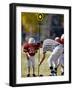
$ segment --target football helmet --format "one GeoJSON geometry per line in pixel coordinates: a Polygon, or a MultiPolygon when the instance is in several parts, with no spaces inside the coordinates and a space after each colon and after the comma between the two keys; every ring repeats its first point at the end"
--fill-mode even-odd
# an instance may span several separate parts
{"type": "Polygon", "coordinates": [[[30,39],[29,37],[28,43],[35,43],[35,40],[32,36],[30,39]]]}
{"type": "Polygon", "coordinates": [[[56,41],[60,43],[60,38],[58,37],[56,37],[55,40],[56,41]]]}

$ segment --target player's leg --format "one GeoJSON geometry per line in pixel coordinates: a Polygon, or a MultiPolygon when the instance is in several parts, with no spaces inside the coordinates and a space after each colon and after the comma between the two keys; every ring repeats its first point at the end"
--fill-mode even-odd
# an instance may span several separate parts
{"type": "Polygon", "coordinates": [[[36,76],[35,73],[35,67],[33,65],[33,76],[35,77],[36,76]]]}
{"type": "Polygon", "coordinates": [[[30,59],[27,60],[28,62],[27,61],[28,65],[28,72],[27,77],[30,77],[30,73],[31,61],[30,59]]]}
{"type": "Polygon", "coordinates": [[[54,61],[54,68],[55,74],[57,77],[57,73],[58,65],[58,57],[60,56],[56,55],[56,59],[54,61]]]}
{"type": "Polygon", "coordinates": [[[61,56],[63,52],[63,48],[61,46],[57,46],[53,51],[52,56],[53,56],[52,61],[54,65],[53,66],[54,75],[57,75],[57,67],[58,59],[60,56],[60,54],[61,56]]]}
{"type": "Polygon", "coordinates": [[[58,60],[58,66],[61,66],[61,75],[64,75],[64,54],[60,55],[60,56],[58,60]]]}
{"type": "Polygon", "coordinates": [[[61,71],[61,75],[64,75],[64,54],[62,55],[61,64],[62,70],[61,71]]]}
{"type": "Polygon", "coordinates": [[[30,57],[32,58],[31,61],[32,62],[33,74],[34,78],[36,76],[35,73],[35,57],[34,56],[30,57]]]}
{"type": "Polygon", "coordinates": [[[53,61],[54,61],[55,57],[53,53],[52,53],[50,57],[48,59],[48,65],[50,69],[50,76],[55,76],[56,74],[56,72],[57,68],[56,70],[55,65],[53,61]]]}
{"type": "Polygon", "coordinates": [[[57,62],[56,64],[57,60],[58,59],[54,60],[53,58],[52,62],[53,70],[51,72],[53,76],[57,76],[57,62]]]}
{"type": "Polygon", "coordinates": [[[55,51],[53,52],[52,53],[48,60],[48,63],[50,67],[51,73],[52,76],[56,76],[57,74],[57,64],[59,56],[60,56],[58,52],[58,54],[55,53],[55,51]]]}
{"type": "Polygon", "coordinates": [[[60,64],[61,62],[61,75],[64,75],[64,54],[62,54],[61,60],[60,64]]]}
{"type": "Polygon", "coordinates": [[[57,76],[57,67],[55,63],[54,62],[53,69],[53,76],[57,76]]]}

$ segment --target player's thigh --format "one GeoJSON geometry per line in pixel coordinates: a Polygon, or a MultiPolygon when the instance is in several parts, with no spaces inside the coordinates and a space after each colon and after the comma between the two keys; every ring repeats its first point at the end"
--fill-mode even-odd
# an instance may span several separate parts
{"type": "Polygon", "coordinates": [[[27,62],[29,68],[30,66],[31,68],[31,59],[27,60],[28,64],[27,62]]]}
{"type": "Polygon", "coordinates": [[[64,65],[64,55],[61,55],[59,58],[59,64],[64,65]]]}
{"type": "Polygon", "coordinates": [[[50,68],[53,64],[54,56],[51,54],[48,58],[48,65],[50,68]]]}
{"type": "Polygon", "coordinates": [[[31,62],[31,63],[34,68],[35,64],[35,59],[36,58],[32,57],[31,62]]]}

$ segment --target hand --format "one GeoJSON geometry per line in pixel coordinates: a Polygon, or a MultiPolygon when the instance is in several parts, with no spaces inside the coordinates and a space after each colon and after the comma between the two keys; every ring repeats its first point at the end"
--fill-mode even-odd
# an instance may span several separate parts
{"type": "Polygon", "coordinates": [[[29,60],[29,57],[27,55],[27,60],[29,60]]]}
{"type": "Polygon", "coordinates": [[[40,62],[39,66],[39,68],[41,64],[40,62]]]}
{"type": "Polygon", "coordinates": [[[27,60],[29,60],[29,57],[27,53],[26,54],[27,60]]]}

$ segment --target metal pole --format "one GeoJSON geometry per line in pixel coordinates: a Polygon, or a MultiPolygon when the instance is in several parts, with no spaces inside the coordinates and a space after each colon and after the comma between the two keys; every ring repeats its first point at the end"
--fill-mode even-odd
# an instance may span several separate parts
{"type": "MultiPolygon", "coordinates": [[[[39,75],[40,69],[39,65],[40,59],[40,51],[39,49],[38,61],[38,77],[39,75]]],[[[40,40],[40,22],[38,22],[39,24],[39,42],[40,40]]]]}
{"type": "MultiPolygon", "coordinates": [[[[39,31],[39,42],[40,40],[40,30],[41,22],[43,19],[43,14],[38,14],[38,19],[39,31]]],[[[40,69],[39,65],[40,59],[40,51],[39,49],[38,61],[38,77],[39,75],[40,69]]]]}

